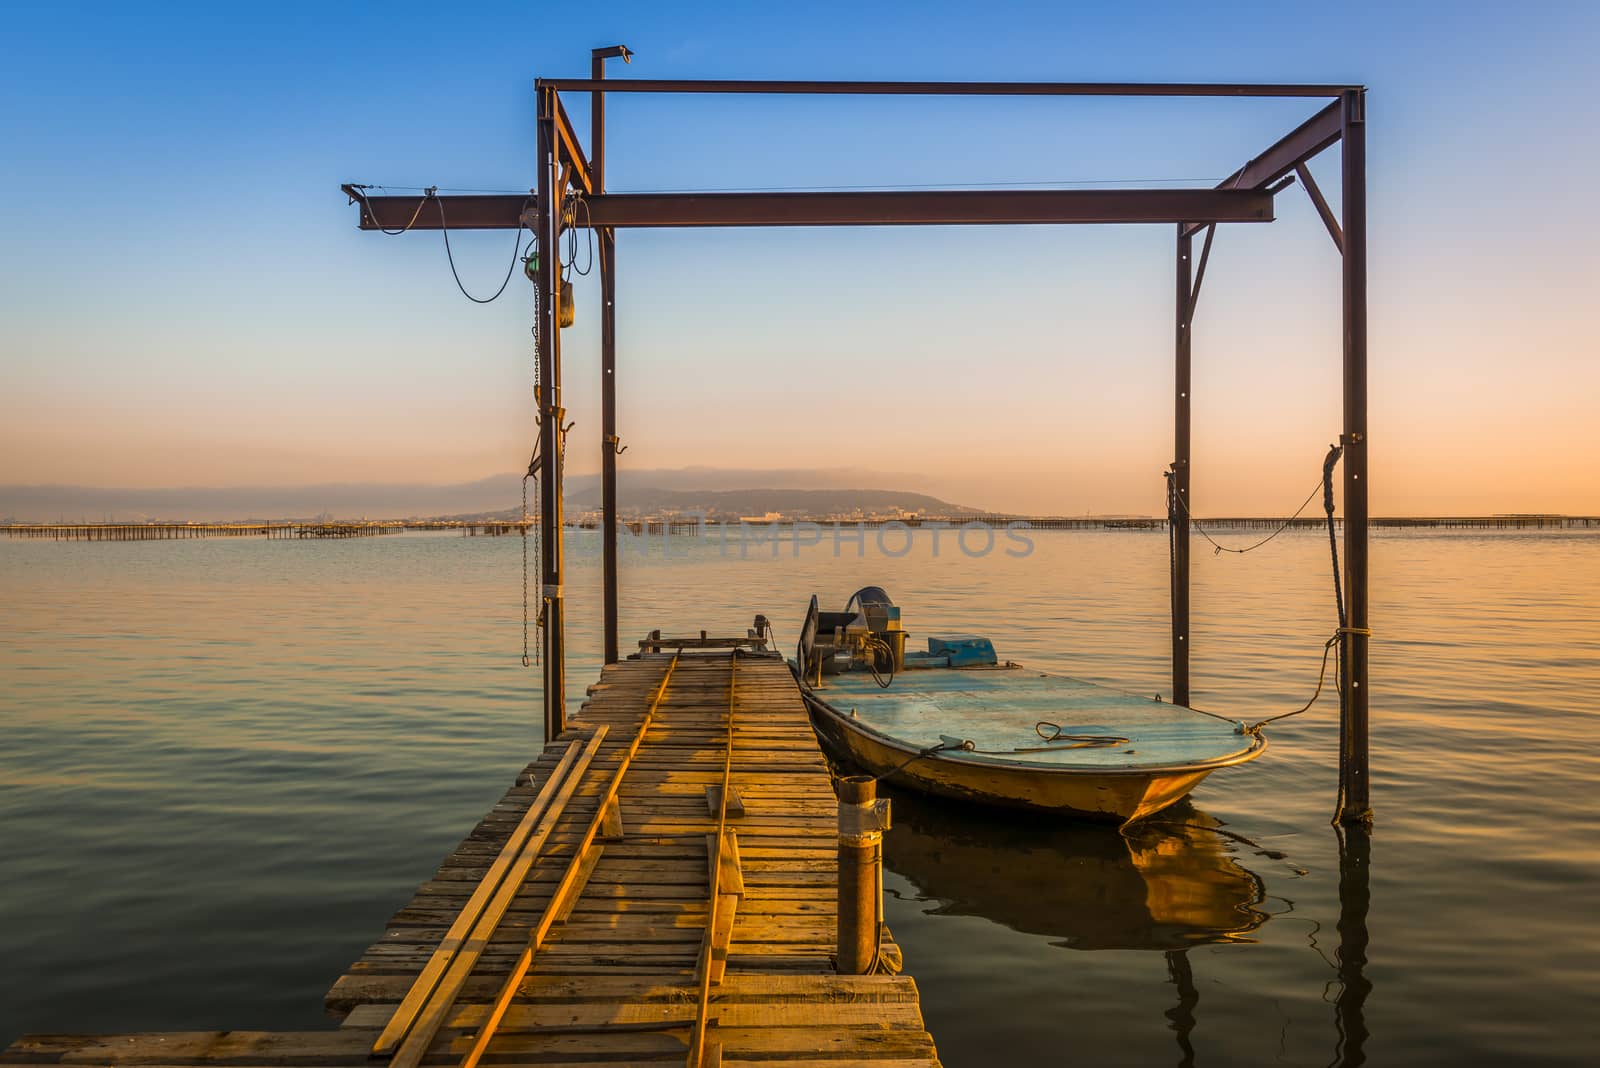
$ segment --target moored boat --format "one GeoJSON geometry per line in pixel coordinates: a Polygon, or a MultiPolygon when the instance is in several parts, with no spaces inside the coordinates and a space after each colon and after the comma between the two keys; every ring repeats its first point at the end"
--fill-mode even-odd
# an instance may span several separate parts
{"type": "Polygon", "coordinates": [[[822,612],[813,596],[801,631],[795,662],[817,734],[830,755],[904,788],[987,805],[1031,809],[1125,824],[1157,812],[1184,797],[1212,771],[1256,759],[1268,745],[1261,732],[1232,719],[999,660],[989,638],[963,634],[930,636],[925,650],[908,651],[899,609],[880,587],[867,587],[852,596],[843,612],[822,612]]]}

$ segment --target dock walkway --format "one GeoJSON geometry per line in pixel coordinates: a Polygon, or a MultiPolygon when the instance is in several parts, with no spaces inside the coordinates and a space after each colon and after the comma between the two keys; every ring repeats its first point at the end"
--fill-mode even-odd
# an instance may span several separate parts
{"type": "MultiPolygon", "coordinates": [[[[883,1063],[905,1068],[938,1065],[911,977],[835,975],[837,804],[796,684],[782,659],[722,652],[645,657],[607,666],[571,727],[552,743],[325,996],[328,1009],[345,1017],[339,1030],[288,1033],[214,1032],[109,1036],[26,1036],[0,1055],[0,1064],[285,1065],[509,1065],[778,1062],[787,1066],[883,1063]]],[[[881,956],[886,970],[897,970],[900,954],[885,930],[881,956]]]]}

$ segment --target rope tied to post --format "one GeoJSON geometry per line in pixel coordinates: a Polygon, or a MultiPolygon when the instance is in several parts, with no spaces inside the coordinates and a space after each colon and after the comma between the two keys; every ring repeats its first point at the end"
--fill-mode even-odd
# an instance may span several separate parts
{"type": "Polygon", "coordinates": [[[1346,639],[1351,636],[1371,637],[1370,627],[1353,627],[1349,625],[1342,589],[1335,519],[1335,506],[1333,486],[1333,472],[1342,455],[1342,446],[1332,443],[1324,460],[1322,476],[1323,501],[1330,549],[1338,626],[1324,644],[1317,686],[1311,698],[1300,708],[1263,719],[1243,729],[1247,733],[1254,734],[1267,724],[1309,711],[1324,690],[1329,659],[1334,657],[1337,689],[1342,714],[1347,699],[1342,680],[1342,668],[1346,639]]]}
{"type": "MultiPolygon", "coordinates": [[[[898,773],[918,761],[935,755],[941,752],[976,751],[976,744],[969,739],[943,739],[938,743],[920,750],[902,763],[887,771],[871,777],[876,784],[898,773]]],[[[839,782],[840,776],[833,776],[835,783],[839,782]]]]}

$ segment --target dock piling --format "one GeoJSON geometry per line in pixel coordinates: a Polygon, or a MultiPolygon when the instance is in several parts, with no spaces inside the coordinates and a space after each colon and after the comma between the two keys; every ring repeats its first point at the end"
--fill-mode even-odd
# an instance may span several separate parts
{"type": "Polygon", "coordinates": [[[889,826],[889,800],[876,798],[876,778],[860,775],[838,779],[838,891],[836,968],[841,975],[869,975],[877,964],[882,914],[882,832],[889,826]]]}

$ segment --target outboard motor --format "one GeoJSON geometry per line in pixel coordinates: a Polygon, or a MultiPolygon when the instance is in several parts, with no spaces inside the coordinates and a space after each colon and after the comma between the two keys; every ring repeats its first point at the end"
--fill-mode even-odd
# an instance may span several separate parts
{"type": "Polygon", "coordinates": [[[888,649],[887,656],[879,650],[877,664],[879,670],[900,671],[904,668],[906,635],[902,627],[900,610],[882,587],[868,585],[854,593],[847,603],[846,611],[857,610],[865,618],[866,628],[869,637],[883,643],[888,649]]]}
{"type": "Polygon", "coordinates": [[[881,587],[864,587],[853,594],[843,612],[826,612],[819,609],[817,598],[813,595],[800,630],[796,661],[803,678],[820,681],[821,675],[853,670],[870,670],[884,685],[905,666],[905,633],[901,627],[900,610],[881,587]]]}

